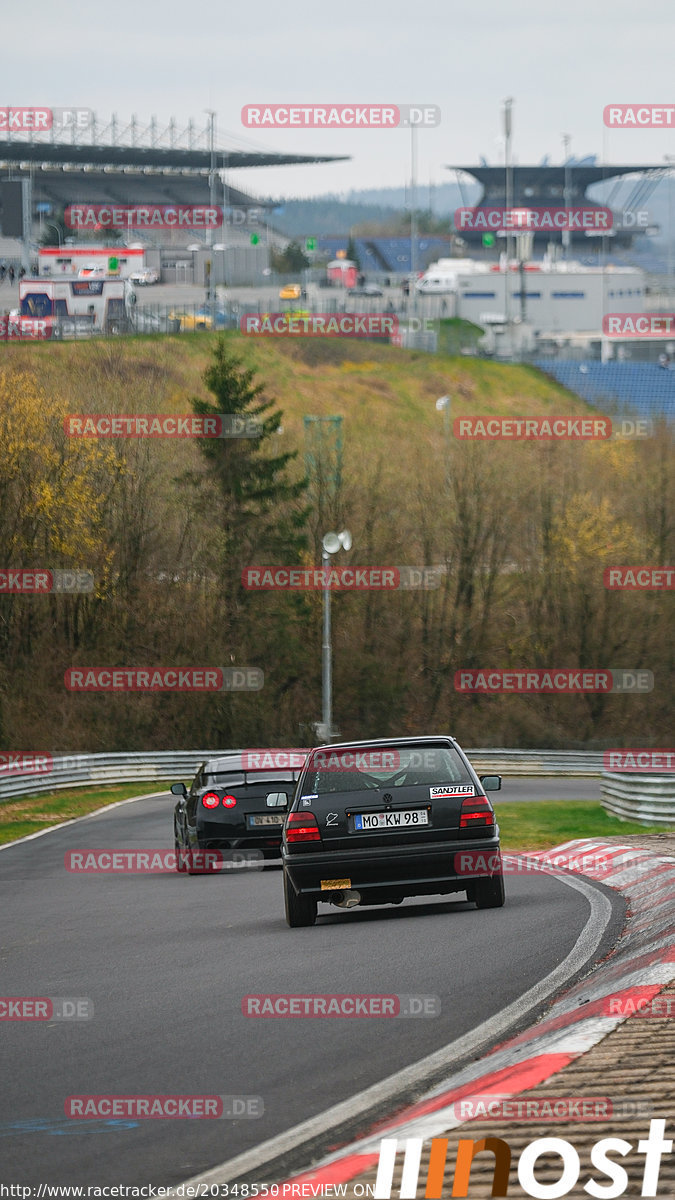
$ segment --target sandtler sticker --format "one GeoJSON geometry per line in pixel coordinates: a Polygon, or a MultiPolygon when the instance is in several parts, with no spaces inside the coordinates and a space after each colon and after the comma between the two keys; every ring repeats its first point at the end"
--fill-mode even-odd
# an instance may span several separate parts
{"type": "Polygon", "coordinates": [[[469,784],[460,784],[456,785],[447,785],[430,787],[430,798],[441,798],[453,796],[472,796],[476,793],[474,786],[469,784]]]}

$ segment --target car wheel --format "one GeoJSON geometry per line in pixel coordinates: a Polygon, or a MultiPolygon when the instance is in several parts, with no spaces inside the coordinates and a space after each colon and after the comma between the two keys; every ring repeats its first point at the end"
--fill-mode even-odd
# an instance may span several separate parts
{"type": "Polygon", "coordinates": [[[290,928],[311,926],[315,924],[317,913],[317,902],[313,898],[296,895],[285,868],[283,869],[283,877],[286,920],[290,928]]]}
{"type": "Polygon", "coordinates": [[[189,847],[188,847],[186,855],[186,870],[189,875],[201,875],[213,873],[205,868],[193,866],[195,853],[201,856],[203,853],[202,847],[198,847],[196,852],[189,847]]]}
{"type": "Polygon", "coordinates": [[[505,899],[504,883],[502,874],[498,874],[476,881],[473,886],[475,903],[478,909],[496,908],[504,905],[505,899]]]}
{"type": "Polygon", "coordinates": [[[174,843],[176,858],[176,870],[180,873],[185,873],[186,867],[184,856],[184,852],[176,834],[174,835],[174,843]]]}

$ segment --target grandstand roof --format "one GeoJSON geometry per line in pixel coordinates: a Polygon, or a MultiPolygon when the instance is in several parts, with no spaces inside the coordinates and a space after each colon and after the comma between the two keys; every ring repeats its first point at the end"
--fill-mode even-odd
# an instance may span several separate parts
{"type": "MultiPolygon", "coordinates": [[[[625,165],[585,165],[572,162],[567,164],[568,183],[573,192],[584,191],[593,184],[631,174],[649,174],[670,169],[661,164],[625,165]]],[[[522,188],[531,187],[542,192],[552,187],[564,188],[566,171],[565,164],[551,166],[541,165],[515,165],[511,168],[513,176],[514,203],[529,199],[523,195],[522,188]]],[[[479,166],[447,165],[447,169],[465,173],[472,176],[483,185],[487,193],[505,186],[505,166],[479,166]]]]}
{"type": "MultiPolygon", "coordinates": [[[[193,146],[186,148],[152,145],[125,145],[37,140],[21,141],[13,137],[0,141],[0,172],[11,169],[12,177],[17,178],[31,174],[33,182],[33,203],[48,201],[58,206],[87,202],[208,204],[210,199],[209,178],[211,167],[211,150],[193,146]]],[[[343,161],[346,156],[289,154],[252,150],[230,150],[217,148],[213,158],[216,173],[245,167],[296,165],[343,161]]],[[[260,201],[233,187],[228,183],[225,188],[225,202],[231,206],[274,208],[276,203],[260,201]]],[[[217,180],[216,189],[219,204],[223,195],[223,186],[217,180]]]]}
{"type": "MultiPolygon", "coordinates": [[[[97,167],[103,170],[116,167],[121,170],[135,168],[141,173],[148,170],[170,174],[201,173],[210,171],[211,154],[209,149],[189,149],[153,146],[130,146],[74,143],[70,142],[22,141],[13,138],[0,140],[0,169],[24,163],[41,166],[45,164],[62,169],[67,165],[91,170],[97,167]]],[[[263,166],[298,165],[343,161],[350,156],[291,154],[252,150],[224,150],[220,148],[214,152],[216,170],[263,166]]]]}

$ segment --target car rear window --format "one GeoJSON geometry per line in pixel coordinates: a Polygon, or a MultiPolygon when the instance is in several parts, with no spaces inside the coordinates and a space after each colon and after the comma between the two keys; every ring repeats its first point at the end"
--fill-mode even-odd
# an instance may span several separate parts
{"type": "Polygon", "coordinates": [[[313,754],[303,779],[302,793],[318,795],[340,792],[369,790],[374,788],[419,785],[471,782],[469,772],[456,750],[448,746],[418,744],[414,746],[391,746],[317,750],[313,754]]]}

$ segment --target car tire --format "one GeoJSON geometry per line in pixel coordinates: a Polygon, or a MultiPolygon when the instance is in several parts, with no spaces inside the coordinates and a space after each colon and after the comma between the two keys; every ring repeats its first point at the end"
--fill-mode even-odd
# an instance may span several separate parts
{"type": "Polygon", "coordinates": [[[175,833],[174,839],[174,843],[176,858],[176,871],[180,873],[186,873],[186,865],[183,856],[184,851],[175,833]]]}
{"type": "MultiPolygon", "coordinates": [[[[194,860],[190,852],[190,848],[188,848],[188,860],[186,866],[187,873],[192,876],[197,875],[203,875],[212,873],[209,870],[191,865],[194,860]]],[[[198,847],[198,850],[201,851],[202,847],[198,847]]]]}
{"type": "Polygon", "coordinates": [[[283,876],[286,922],[292,928],[314,926],[317,914],[317,901],[312,898],[296,894],[290,881],[285,867],[283,868],[283,876]]]}
{"type": "Polygon", "coordinates": [[[505,900],[505,894],[503,876],[502,873],[478,880],[473,884],[475,904],[478,909],[496,908],[504,906],[505,900]]]}

